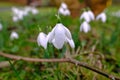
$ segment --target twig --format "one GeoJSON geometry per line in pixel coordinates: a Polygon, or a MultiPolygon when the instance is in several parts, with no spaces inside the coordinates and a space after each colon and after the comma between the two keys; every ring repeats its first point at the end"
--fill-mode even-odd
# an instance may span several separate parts
{"type": "Polygon", "coordinates": [[[56,58],[52,59],[43,59],[35,58],[31,58],[19,56],[8,54],[1,52],[0,51],[0,56],[1,56],[14,60],[21,60],[31,62],[66,62],[74,64],[77,66],[80,66],[93,71],[106,77],[112,80],[120,80],[120,78],[118,78],[112,75],[110,75],[100,70],[88,65],[88,64],[81,62],[78,61],[74,59],[70,58],[54,59],[56,58]]]}
{"type": "MultiPolygon", "coordinates": [[[[1,62],[0,63],[0,68],[3,68],[11,66],[10,65],[8,61],[3,61],[1,62]]],[[[14,63],[14,61],[11,62],[14,63]]]]}

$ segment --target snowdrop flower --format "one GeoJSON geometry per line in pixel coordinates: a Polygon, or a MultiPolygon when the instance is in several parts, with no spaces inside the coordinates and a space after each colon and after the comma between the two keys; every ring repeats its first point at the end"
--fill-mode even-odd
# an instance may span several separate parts
{"type": "Polygon", "coordinates": [[[49,42],[52,43],[53,43],[53,44],[57,49],[61,49],[66,41],[67,42],[68,42],[73,49],[75,46],[73,41],[72,38],[70,31],[63,25],[64,24],[59,23],[57,24],[56,24],[52,31],[49,33],[47,37],[49,42]]]}
{"type": "Polygon", "coordinates": [[[94,13],[93,12],[89,10],[88,12],[87,12],[91,20],[94,20],[95,18],[94,13]]]}
{"type": "Polygon", "coordinates": [[[12,7],[12,11],[14,15],[19,14],[19,10],[15,7],[12,7]]]}
{"type": "Polygon", "coordinates": [[[1,23],[0,26],[0,31],[1,31],[3,27],[1,23]]]}
{"type": "Polygon", "coordinates": [[[60,7],[64,8],[62,9],[67,9],[67,7],[66,3],[62,2],[60,7]]]}
{"type": "Polygon", "coordinates": [[[11,41],[12,40],[20,38],[19,37],[19,35],[15,32],[13,31],[10,36],[11,41]]]}
{"type": "Polygon", "coordinates": [[[70,14],[70,13],[69,9],[68,9],[66,4],[64,3],[62,3],[58,11],[58,13],[65,16],[69,16],[70,14]]]}
{"type": "Polygon", "coordinates": [[[70,15],[70,11],[67,9],[59,8],[58,13],[64,15],[65,16],[69,16],[70,15]]]}
{"type": "Polygon", "coordinates": [[[70,12],[67,8],[67,11],[66,9],[64,13],[62,13],[66,16],[69,16],[70,14],[70,12]]]}
{"type": "Polygon", "coordinates": [[[89,31],[90,31],[90,24],[89,26],[88,22],[84,21],[81,25],[80,27],[80,31],[82,31],[86,33],[89,31]]]}
{"type": "Polygon", "coordinates": [[[39,34],[37,38],[37,41],[38,45],[44,47],[45,50],[47,47],[47,45],[48,41],[46,36],[48,36],[44,33],[43,32],[39,33],[39,34]]]}
{"type": "Polygon", "coordinates": [[[80,17],[80,20],[84,19],[86,22],[90,22],[91,20],[89,15],[88,12],[86,12],[86,11],[82,13],[80,17]]]}
{"type": "Polygon", "coordinates": [[[106,22],[106,18],[107,20],[106,15],[104,12],[100,14],[96,17],[96,20],[100,20],[99,19],[103,22],[106,22]]]}
{"type": "Polygon", "coordinates": [[[24,14],[22,11],[19,11],[19,14],[17,15],[19,19],[19,20],[23,20],[24,14]]]}
{"type": "Polygon", "coordinates": [[[75,48],[75,45],[73,39],[69,40],[71,39],[66,38],[66,42],[68,42],[71,47],[74,48],[75,48]]]}
{"type": "Polygon", "coordinates": [[[23,18],[26,14],[25,15],[24,11],[21,10],[14,7],[12,8],[13,14],[13,21],[15,22],[19,20],[22,20],[23,18]]]}
{"type": "Polygon", "coordinates": [[[31,10],[32,14],[38,14],[38,10],[36,8],[32,8],[31,10]]]}

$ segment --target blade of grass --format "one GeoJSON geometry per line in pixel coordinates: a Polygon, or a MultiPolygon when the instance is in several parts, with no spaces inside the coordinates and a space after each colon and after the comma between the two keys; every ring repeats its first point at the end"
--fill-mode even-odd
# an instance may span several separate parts
{"type": "Polygon", "coordinates": [[[19,75],[19,74],[10,60],[8,60],[12,69],[17,77],[18,80],[22,80],[19,75]]]}

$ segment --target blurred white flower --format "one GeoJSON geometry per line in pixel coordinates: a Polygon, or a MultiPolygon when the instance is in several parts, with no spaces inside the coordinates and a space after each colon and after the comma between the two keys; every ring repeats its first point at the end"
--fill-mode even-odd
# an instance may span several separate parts
{"type": "Polygon", "coordinates": [[[89,22],[95,19],[94,13],[90,10],[89,11],[85,11],[81,14],[80,19],[81,21],[83,19],[87,22],[89,22]]]}
{"type": "Polygon", "coordinates": [[[73,49],[75,46],[73,41],[72,38],[70,31],[63,25],[64,24],[59,23],[57,24],[56,24],[52,31],[49,33],[47,37],[49,42],[52,43],[53,43],[53,44],[57,49],[61,49],[66,41],[67,42],[68,42],[73,49]]]}
{"type": "Polygon", "coordinates": [[[17,15],[20,21],[21,20],[22,20],[24,16],[24,15],[23,11],[19,11],[19,14],[17,15]]]}
{"type": "Polygon", "coordinates": [[[0,31],[1,31],[3,27],[1,23],[0,24],[0,31]]]}
{"type": "Polygon", "coordinates": [[[62,9],[67,9],[67,7],[66,3],[62,2],[60,7],[64,8],[62,9]]]}
{"type": "Polygon", "coordinates": [[[12,7],[12,11],[14,15],[19,14],[19,9],[15,7],[12,7]]]}
{"type": "Polygon", "coordinates": [[[86,11],[82,13],[80,17],[80,20],[84,19],[86,22],[90,22],[91,20],[89,15],[88,12],[86,12],[86,11]]]}
{"type": "Polygon", "coordinates": [[[61,3],[61,5],[58,11],[58,13],[65,16],[69,16],[70,14],[69,8],[68,10],[66,3],[65,5],[65,3],[61,3]]]}
{"type": "Polygon", "coordinates": [[[43,32],[39,33],[39,34],[37,38],[37,41],[38,45],[44,47],[45,50],[47,47],[47,45],[48,41],[46,36],[48,36],[44,33],[43,32]]]}
{"type": "Polygon", "coordinates": [[[23,9],[15,8],[17,7],[12,7],[13,17],[13,21],[16,22],[20,20],[23,20],[24,16],[27,16],[29,13],[30,12],[33,14],[38,14],[38,10],[34,7],[30,7],[28,6],[23,9]]]}
{"type": "Polygon", "coordinates": [[[75,45],[73,39],[69,40],[71,39],[66,38],[67,41],[65,42],[68,42],[71,47],[71,48],[75,48],[75,45]]]}
{"type": "Polygon", "coordinates": [[[18,33],[13,31],[10,36],[11,41],[12,40],[20,38],[19,37],[19,35],[17,34],[18,33]]]}
{"type": "Polygon", "coordinates": [[[19,20],[22,20],[25,14],[23,13],[25,12],[17,8],[13,7],[12,9],[13,15],[13,21],[16,22],[19,20]]]}
{"type": "Polygon", "coordinates": [[[67,11],[66,9],[64,13],[62,13],[66,16],[69,16],[70,14],[70,12],[67,8],[67,11]]]}
{"type": "Polygon", "coordinates": [[[104,12],[100,13],[96,18],[96,20],[101,20],[102,22],[106,22],[106,18],[107,20],[106,15],[104,12]]]}
{"type": "Polygon", "coordinates": [[[32,14],[35,14],[33,15],[38,14],[38,10],[35,8],[31,8],[31,9],[32,14]]]}
{"type": "Polygon", "coordinates": [[[87,12],[91,20],[94,20],[95,18],[95,17],[94,13],[90,10],[88,11],[87,12]]]}
{"type": "Polygon", "coordinates": [[[90,31],[91,28],[90,27],[89,23],[85,21],[81,24],[80,29],[80,31],[82,31],[86,33],[89,31],[90,31]]]}

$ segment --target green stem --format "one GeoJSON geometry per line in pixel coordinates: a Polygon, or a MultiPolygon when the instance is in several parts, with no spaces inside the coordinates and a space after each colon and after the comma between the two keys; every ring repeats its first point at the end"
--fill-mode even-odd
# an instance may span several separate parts
{"type": "Polygon", "coordinates": [[[10,60],[8,60],[12,69],[15,73],[16,77],[17,75],[18,80],[22,80],[19,75],[17,71],[14,66],[10,60]]]}

